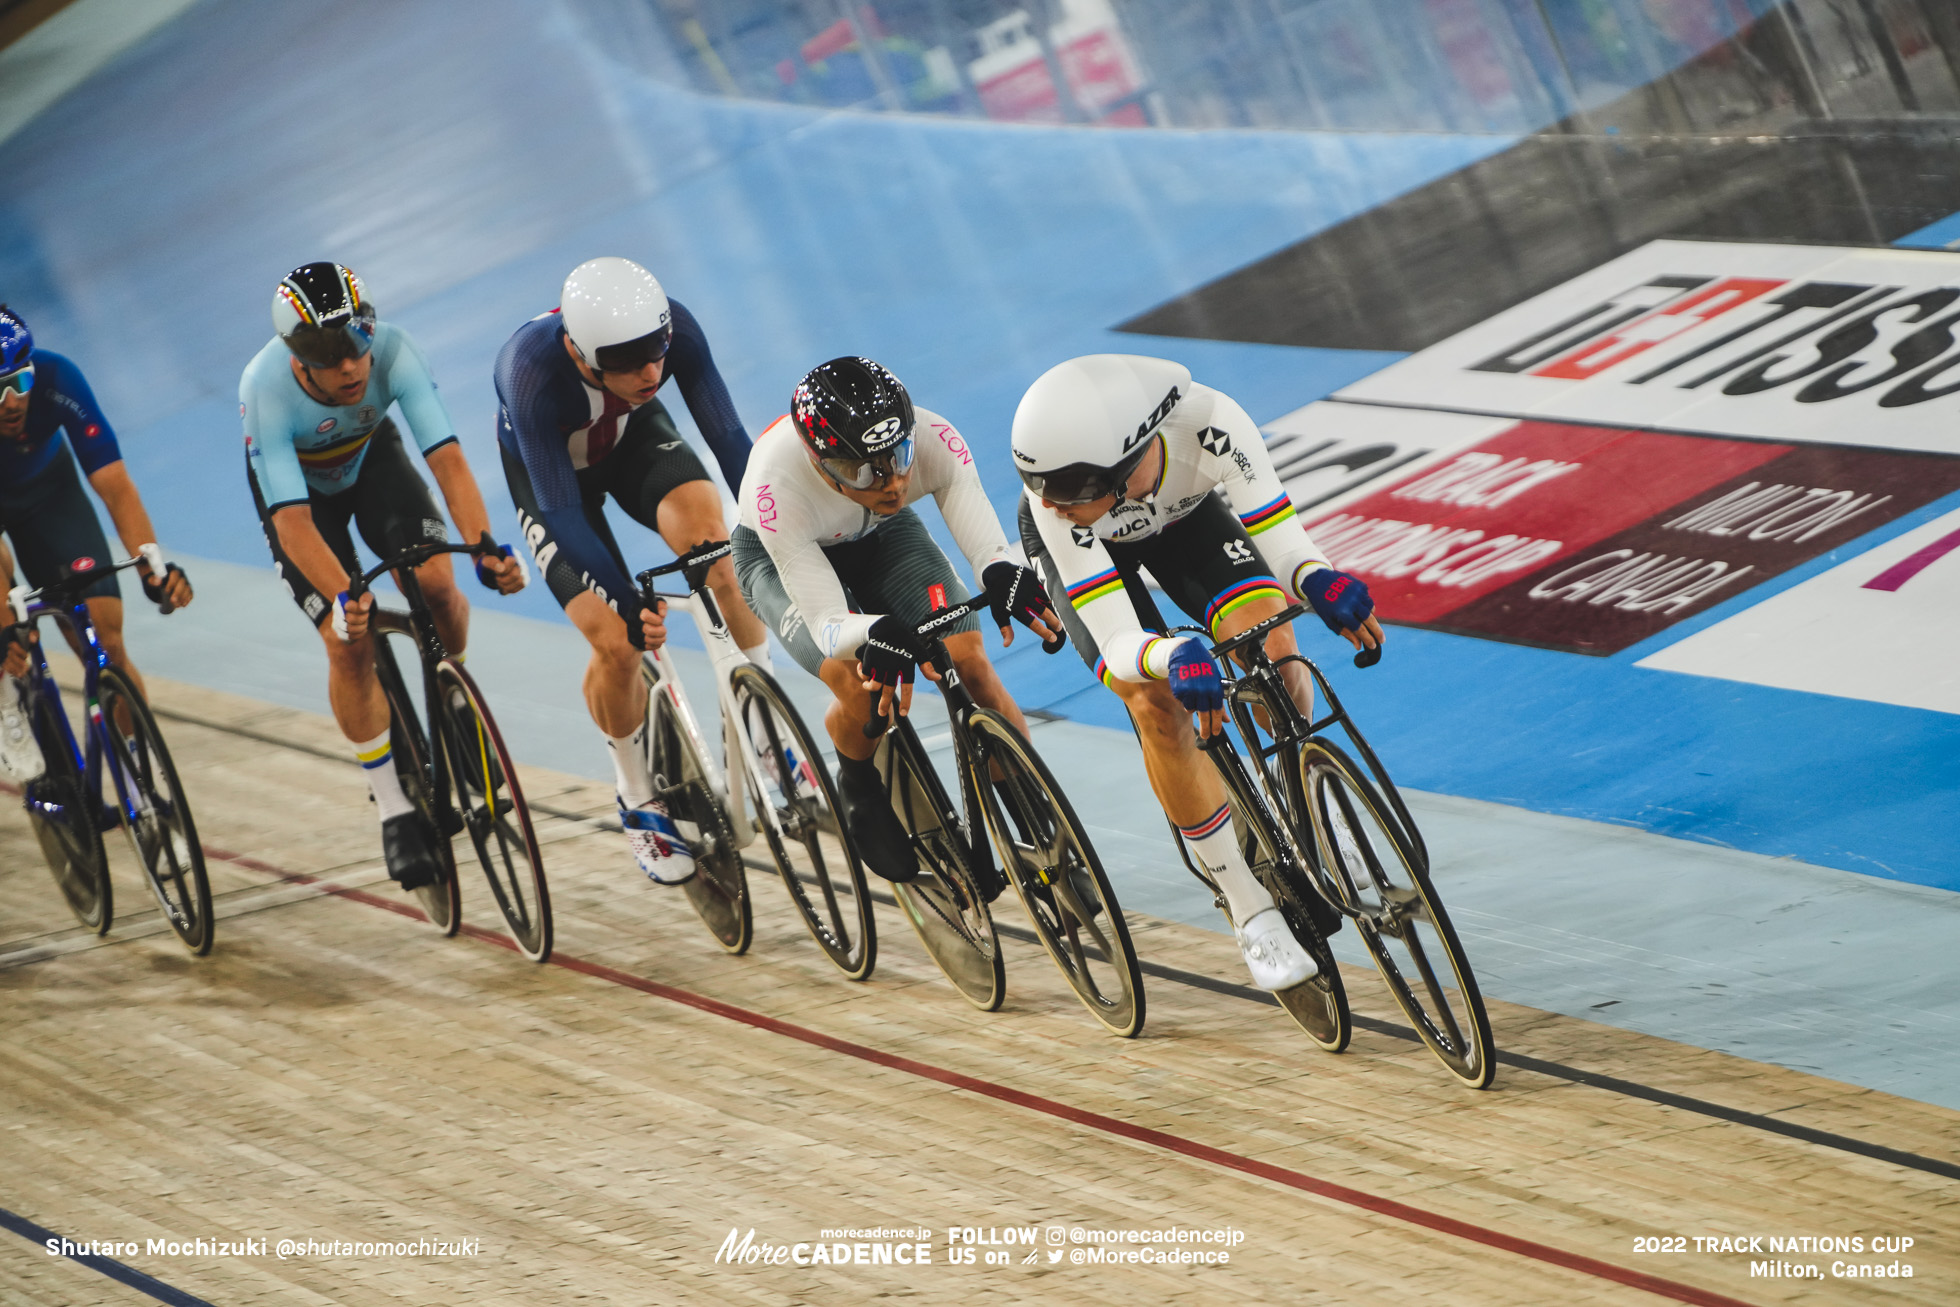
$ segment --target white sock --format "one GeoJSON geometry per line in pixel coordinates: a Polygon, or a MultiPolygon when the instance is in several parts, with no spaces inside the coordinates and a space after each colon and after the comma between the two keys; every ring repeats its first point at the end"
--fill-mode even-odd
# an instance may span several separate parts
{"type": "Polygon", "coordinates": [[[749,662],[767,671],[773,671],[769,642],[765,636],[763,641],[755,646],[741,649],[742,654],[749,662]]]}
{"type": "Polygon", "coordinates": [[[1231,820],[1229,805],[1222,805],[1216,813],[1191,827],[1180,826],[1179,830],[1203,866],[1211,875],[1226,899],[1228,912],[1235,926],[1242,925],[1259,912],[1274,906],[1271,895],[1246,867],[1231,820]]]}
{"type": "Polygon", "coordinates": [[[373,740],[354,743],[353,747],[362,766],[382,821],[412,812],[414,808],[403,791],[392,759],[389,734],[385,732],[373,740]]]}
{"type": "Polygon", "coordinates": [[[653,779],[648,770],[645,755],[646,726],[644,722],[633,733],[625,737],[606,736],[616,774],[616,788],[623,805],[631,809],[654,799],[653,779]]]}

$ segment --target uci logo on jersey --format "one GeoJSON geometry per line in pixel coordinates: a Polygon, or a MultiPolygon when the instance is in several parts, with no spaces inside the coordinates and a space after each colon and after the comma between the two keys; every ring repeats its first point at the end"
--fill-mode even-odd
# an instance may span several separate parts
{"type": "Polygon", "coordinates": [[[1165,397],[1151,414],[1137,429],[1134,435],[1124,442],[1123,451],[1126,453],[1153,433],[1169,415],[1181,398],[1178,388],[1173,386],[1165,397]]]}
{"type": "Polygon", "coordinates": [[[1199,444],[1209,453],[1215,456],[1222,455],[1231,450],[1232,443],[1228,433],[1216,427],[1206,427],[1198,433],[1199,444]]]}

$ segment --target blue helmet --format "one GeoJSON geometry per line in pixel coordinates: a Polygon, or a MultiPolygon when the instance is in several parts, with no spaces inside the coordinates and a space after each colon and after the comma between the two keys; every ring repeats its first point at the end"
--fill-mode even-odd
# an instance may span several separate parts
{"type": "Polygon", "coordinates": [[[10,373],[28,365],[34,348],[33,338],[26,324],[16,314],[0,303],[0,374],[10,373]]]}

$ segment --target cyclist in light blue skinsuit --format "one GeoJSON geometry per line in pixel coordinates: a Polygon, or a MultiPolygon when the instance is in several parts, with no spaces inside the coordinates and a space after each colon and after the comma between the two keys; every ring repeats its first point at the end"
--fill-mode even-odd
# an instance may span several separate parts
{"type": "MultiPolygon", "coordinates": [[[[377,320],[360,281],[340,264],[306,264],[282,281],[272,301],[276,335],[247,366],[239,385],[249,485],[279,576],[322,637],[329,662],[329,694],[334,714],[365,770],[382,821],[384,849],[391,875],[407,890],[429,883],[440,874],[438,832],[428,828],[402,791],[390,752],[389,715],[366,634],[372,594],[348,602],[349,575],[363,570],[353,544],[350,521],[373,552],[385,558],[419,542],[444,542],[447,530],[387,411],[397,404],[442,492],[461,539],[473,543],[489,530],[488,515],[425,360],[405,332],[377,320]]],[[[444,554],[415,569],[444,645],[460,657],[467,643],[468,608],[444,554]]],[[[524,566],[505,549],[502,556],[477,562],[479,581],[505,594],[525,584],[524,566]]]]}

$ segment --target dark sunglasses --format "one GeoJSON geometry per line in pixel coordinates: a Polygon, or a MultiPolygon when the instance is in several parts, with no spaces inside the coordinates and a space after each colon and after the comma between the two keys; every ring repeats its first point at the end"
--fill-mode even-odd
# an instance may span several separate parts
{"type": "Polygon", "coordinates": [[[1025,485],[1037,496],[1051,503],[1067,506],[1089,503],[1111,495],[1119,494],[1154,442],[1146,441],[1114,468],[1080,462],[1044,472],[1017,469],[1025,485]]]}
{"type": "Polygon", "coordinates": [[[669,351],[672,339],[671,325],[630,341],[601,347],[595,350],[592,363],[600,372],[619,373],[638,372],[647,365],[663,358],[669,351]]]}

